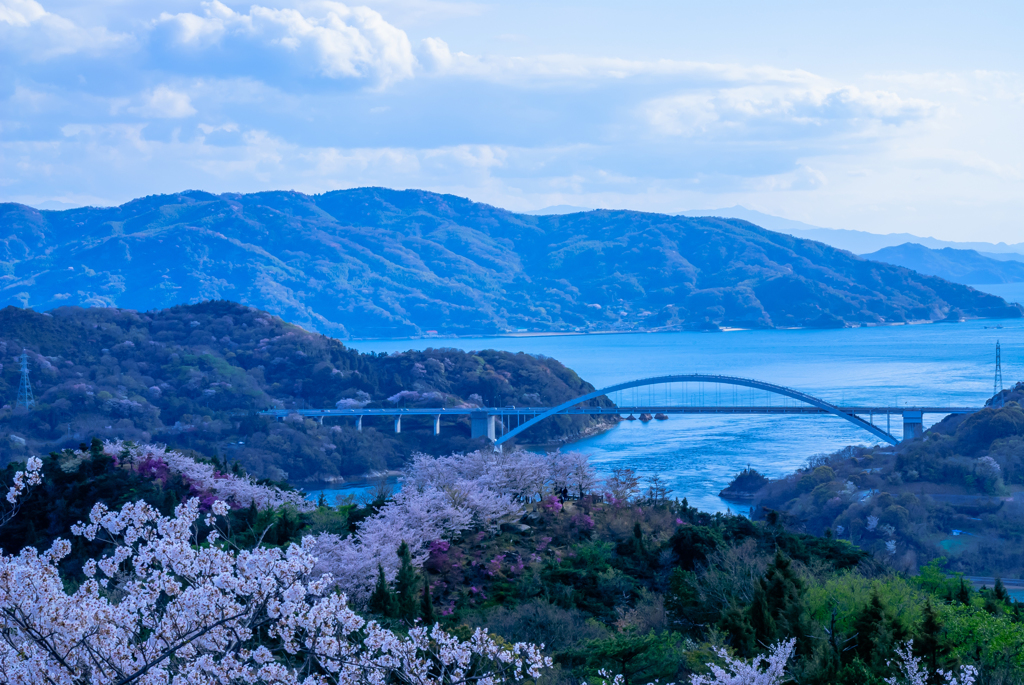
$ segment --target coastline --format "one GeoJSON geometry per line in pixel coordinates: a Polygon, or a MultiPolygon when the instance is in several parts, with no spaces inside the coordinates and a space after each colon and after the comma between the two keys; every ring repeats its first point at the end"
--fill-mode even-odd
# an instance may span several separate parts
{"type": "Polygon", "coordinates": [[[901,322],[890,322],[880,323],[870,322],[833,328],[801,327],[744,328],[740,327],[723,327],[713,330],[692,330],[673,328],[661,328],[634,330],[559,331],[531,331],[496,333],[475,333],[372,338],[353,337],[342,340],[344,342],[371,342],[380,341],[387,342],[411,340],[457,340],[495,338],[528,338],[615,335],[641,335],[663,333],[725,333],[758,330],[774,331],[833,330],[884,327],[915,326],[931,324],[952,324],[984,320],[999,321],[1003,318],[972,317],[960,321],[920,319],[901,322]]]}

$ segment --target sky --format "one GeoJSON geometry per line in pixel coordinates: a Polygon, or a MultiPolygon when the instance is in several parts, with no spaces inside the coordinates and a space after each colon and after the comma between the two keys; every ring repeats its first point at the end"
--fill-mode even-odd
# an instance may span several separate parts
{"type": "Polygon", "coordinates": [[[1024,50],[1019,49],[1024,2],[708,2],[375,0],[364,3],[265,1],[258,3],[170,0],[0,0],[0,200],[46,207],[119,204],[139,196],[193,189],[228,193],[288,188],[309,193],[371,185],[447,192],[521,212],[559,204],[671,212],[737,205],[815,225],[883,233],[906,232],[948,240],[1024,242],[1024,50]]]}

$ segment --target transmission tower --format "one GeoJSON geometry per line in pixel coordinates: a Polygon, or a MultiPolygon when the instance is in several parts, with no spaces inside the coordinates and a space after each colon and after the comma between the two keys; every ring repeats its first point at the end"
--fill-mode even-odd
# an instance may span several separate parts
{"type": "Polygon", "coordinates": [[[16,407],[24,407],[28,409],[32,408],[35,404],[34,394],[32,388],[29,378],[28,359],[27,353],[24,351],[20,357],[21,365],[21,379],[16,407]]]}
{"type": "Polygon", "coordinates": [[[996,350],[994,385],[994,389],[993,396],[1000,395],[1003,389],[1003,381],[1001,365],[1001,350],[999,341],[997,341],[996,350]]]}

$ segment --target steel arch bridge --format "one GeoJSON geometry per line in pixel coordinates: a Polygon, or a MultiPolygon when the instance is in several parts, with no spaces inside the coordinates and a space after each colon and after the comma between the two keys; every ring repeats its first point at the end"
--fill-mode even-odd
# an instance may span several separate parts
{"type": "MultiPolygon", "coordinates": [[[[495,439],[495,445],[500,445],[547,418],[567,412],[577,405],[592,399],[627,389],[671,383],[703,382],[751,388],[790,398],[815,408],[821,413],[829,413],[845,420],[880,439],[894,445],[899,442],[895,437],[852,412],[805,393],[782,386],[752,379],[722,375],[700,374],[684,374],[652,377],[629,381],[593,391],[540,413],[495,439]]],[[[874,408],[867,410],[873,413],[891,413],[892,408],[874,408]]],[[[964,408],[952,409],[938,410],[946,414],[968,410],[964,408]]],[[[913,409],[916,414],[917,423],[920,424],[921,409],[913,409]]],[[[781,408],[778,412],[767,411],[750,413],[788,413],[781,408]]],[[[906,418],[907,410],[900,410],[906,418]]]]}
{"type": "Polygon", "coordinates": [[[903,440],[919,437],[923,434],[923,414],[960,414],[978,411],[977,407],[901,406],[839,406],[794,389],[754,379],[712,374],[676,374],[639,379],[601,388],[554,407],[459,407],[288,409],[283,408],[263,410],[258,414],[282,420],[293,414],[309,417],[321,423],[328,417],[354,419],[356,430],[362,430],[363,418],[386,417],[394,420],[395,433],[401,432],[403,418],[428,417],[432,419],[434,436],[440,434],[442,417],[469,416],[472,438],[488,438],[499,450],[501,445],[547,418],[558,415],[682,414],[742,414],[833,415],[847,421],[883,441],[894,445],[899,442],[890,432],[873,423],[874,416],[885,415],[888,427],[889,416],[894,414],[903,416],[903,440]],[[578,406],[590,400],[625,390],[674,383],[708,383],[753,389],[796,400],[799,406],[753,406],[669,404],[665,405],[613,405],[609,407],[578,406]],[[506,420],[514,417],[521,423],[505,431],[506,420]],[[499,421],[504,432],[499,436],[496,429],[499,421]],[[868,415],[871,420],[865,420],[862,415],[868,415]]]}

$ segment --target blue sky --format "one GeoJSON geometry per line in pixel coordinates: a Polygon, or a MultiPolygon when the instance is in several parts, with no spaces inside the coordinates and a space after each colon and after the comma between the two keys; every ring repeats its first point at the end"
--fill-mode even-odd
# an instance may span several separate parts
{"type": "Polygon", "coordinates": [[[168,0],[0,0],[0,200],[29,203],[117,204],[137,196],[195,188],[217,192],[286,189],[314,192],[366,185],[434,189],[521,211],[557,204],[670,212],[739,205],[817,225],[885,233],[904,231],[951,240],[1023,241],[1024,192],[1024,52],[1018,46],[1024,3],[641,2],[480,2],[405,0],[357,3],[271,1],[251,3],[168,0]]]}

